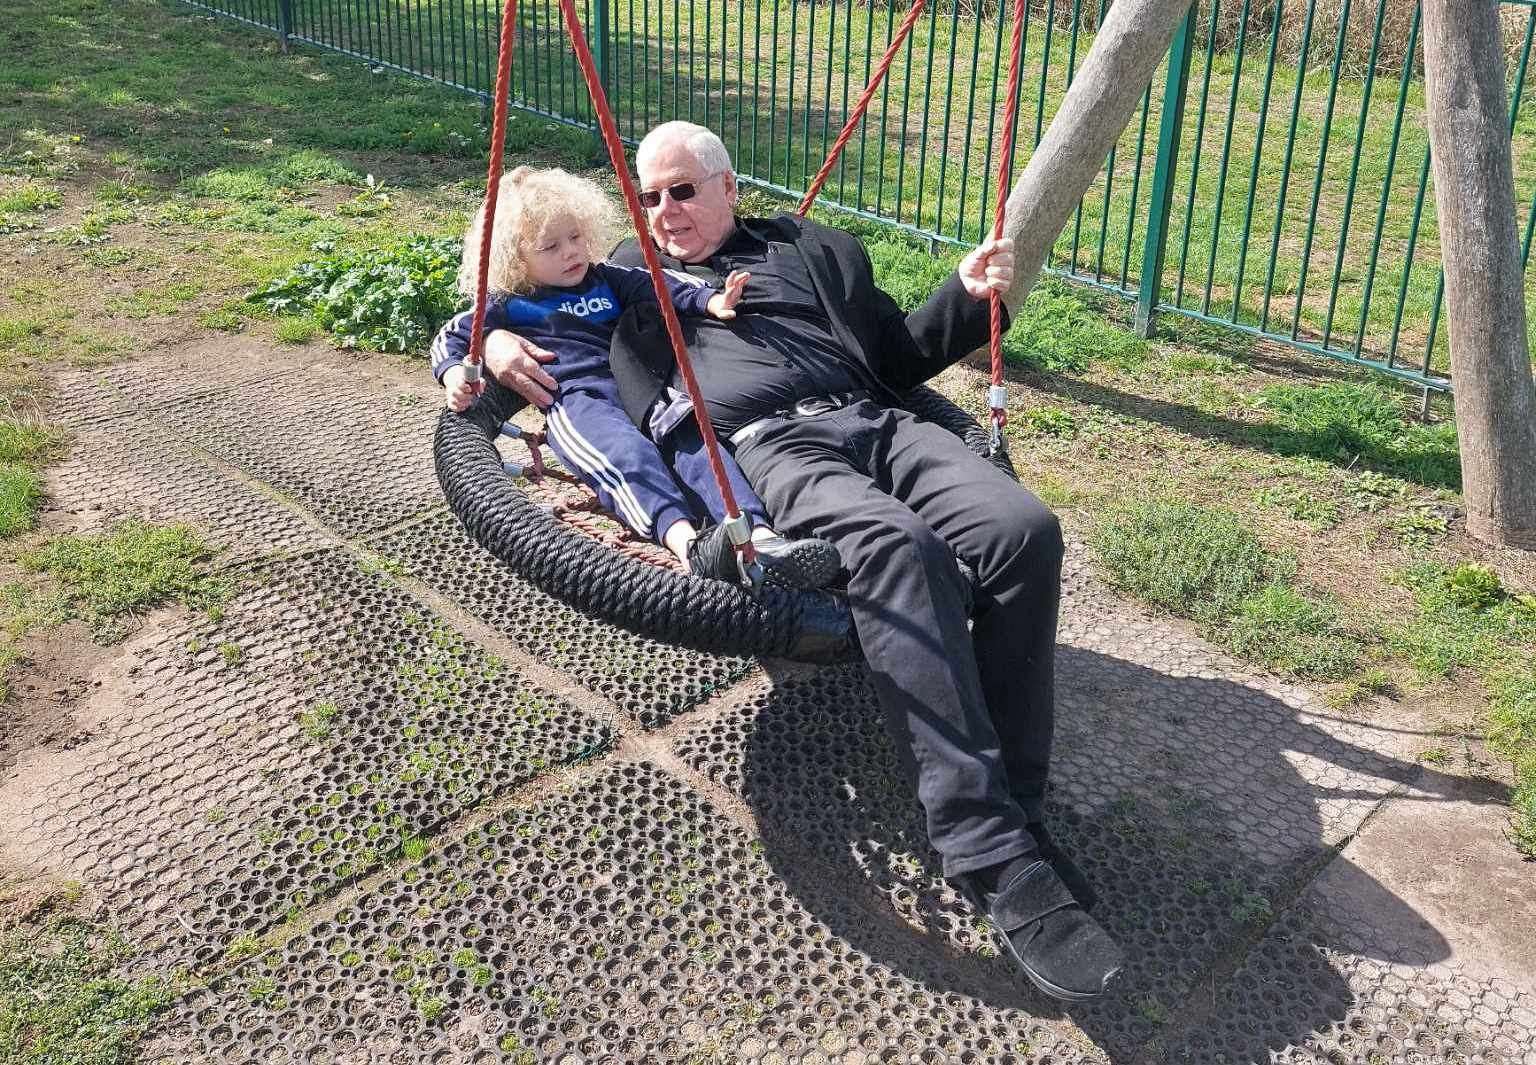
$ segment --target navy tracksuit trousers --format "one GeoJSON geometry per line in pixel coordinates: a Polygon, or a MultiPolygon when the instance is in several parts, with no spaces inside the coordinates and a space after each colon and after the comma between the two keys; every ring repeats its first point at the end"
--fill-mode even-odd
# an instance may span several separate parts
{"type": "MultiPolygon", "coordinates": [[[[592,487],[602,504],[640,535],[660,541],[671,524],[680,519],[695,521],[705,514],[718,523],[727,516],[696,421],[691,417],[676,425],[658,445],[645,435],[624,412],[611,377],[586,381],[574,388],[564,384],[556,402],[546,410],[546,439],[564,465],[592,487]]],[[[756,526],[769,524],[763,505],[734,462],[724,454],[726,472],[738,504],[756,526]]]]}
{"type": "Polygon", "coordinates": [[[786,535],[817,535],[835,543],[850,574],[849,597],[858,634],[896,746],[909,757],[932,844],[942,857],[944,874],[950,878],[1029,853],[1036,846],[1025,825],[1042,817],[1054,722],[1054,656],[1063,543],[1058,521],[1040,501],[944,429],[865,400],[835,412],[775,423],[739,446],[735,457],[786,535]],[[975,569],[980,583],[973,626],[969,626],[957,555],[975,569]]]}

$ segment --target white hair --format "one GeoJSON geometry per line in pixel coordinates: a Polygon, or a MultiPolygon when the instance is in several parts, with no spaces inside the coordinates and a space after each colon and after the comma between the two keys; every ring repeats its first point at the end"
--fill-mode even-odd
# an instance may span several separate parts
{"type": "Polygon", "coordinates": [[[676,120],[663,123],[653,128],[642,140],[636,150],[636,165],[639,169],[645,160],[665,146],[679,141],[709,175],[733,170],[730,154],[721,139],[707,127],[686,121],[676,120]]]}

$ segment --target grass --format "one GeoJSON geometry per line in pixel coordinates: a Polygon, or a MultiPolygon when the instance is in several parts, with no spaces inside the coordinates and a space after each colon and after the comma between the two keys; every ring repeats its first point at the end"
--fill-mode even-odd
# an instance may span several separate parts
{"type": "Polygon", "coordinates": [[[1118,588],[1179,616],[1210,622],[1234,616],[1243,600],[1261,588],[1275,573],[1275,562],[1248,524],[1236,513],[1169,501],[1137,502],[1106,513],[1090,540],[1103,567],[1118,588]]]}
{"type": "Polygon", "coordinates": [[[227,580],[206,574],[203,565],[214,553],[194,530],[182,525],[156,526],[133,520],[120,523],[102,535],[57,536],[38,549],[22,554],[21,562],[27,569],[49,573],[62,584],[72,609],[101,634],[119,632],[121,619],[162,603],[177,602],[192,608],[205,608],[223,602],[231,592],[227,580]]]}
{"type": "Polygon", "coordinates": [[[53,917],[40,927],[24,927],[0,937],[0,1059],[20,1065],[120,1065],[133,1059],[135,1046],[148,1030],[151,1022],[182,994],[186,980],[158,975],[125,976],[122,967],[135,953],[123,939],[111,931],[70,915],[53,917]]]}
{"type": "Polygon", "coordinates": [[[1202,623],[1207,636],[1239,656],[1282,674],[1317,680],[1341,680],[1353,673],[1362,653],[1361,644],[1347,632],[1332,604],[1298,589],[1290,582],[1294,564],[1267,549],[1245,519],[1234,512],[1171,501],[1150,501],[1110,510],[1101,518],[1091,541],[1102,566],[1115,586],[1167,611],[1202,623]]]}

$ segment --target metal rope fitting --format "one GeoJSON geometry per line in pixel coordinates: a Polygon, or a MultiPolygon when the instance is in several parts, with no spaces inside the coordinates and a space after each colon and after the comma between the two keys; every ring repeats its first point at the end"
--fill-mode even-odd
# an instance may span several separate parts
{"type": "Polygon", "coordinates": [[[1005,385],[994,384],[989,387],[988,394],[988,406],[995,411],[1006,411],[1008,402],[1008,393],[1005,385]]]}

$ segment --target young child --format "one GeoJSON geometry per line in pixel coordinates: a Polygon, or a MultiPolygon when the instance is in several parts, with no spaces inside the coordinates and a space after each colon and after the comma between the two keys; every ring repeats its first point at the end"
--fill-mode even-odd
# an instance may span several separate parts
{"type": "MultiPolygon", "coordinates": [[[[564,465],[590,485],[603,504],[636,532],[666,546],[696,576],[749,582],[724,531],[724,506],[696,422],[690,418],[674,427],[658,446],[636,427],[622,408],[608,361],[613,328],[626,305],[656,299],[649,272],[597,262],[614,229],[615,211],[607,196],[592,182],[558,169],[538,171],[522,165],[501,179],[492,238],[485,330],[510,329],[556,354],[548,369],[559,384],[555,400],[546,412],[548,442],[564,465]],[[715,523],[701,534],[695,520],[707,516],[715,523]]],[[[728,453],[721,453],[737,504],[753,523],[752,537],[764,583],[803,588],[823,587],[841,566],[835,548],[823,539],[787,540],[772,532],[763,506],[728,453]]],[[[432,368],[453,410],[465,410],[475,399],[462,364],[469,351],[473,310],[458,314],[444,326],[432,343],[432,368]]],[[[694,279],[667,275],[668,290],[679,315],[731,317],[749,275],[737,272],[717,292],[694,279]]],[[[460,292],[473,299],[483,224],[478,216],[466,235],[459,280],[460,292]]]]}

